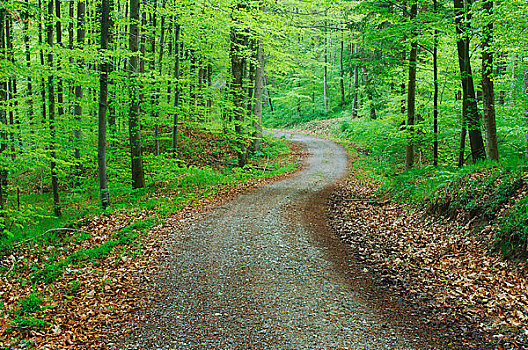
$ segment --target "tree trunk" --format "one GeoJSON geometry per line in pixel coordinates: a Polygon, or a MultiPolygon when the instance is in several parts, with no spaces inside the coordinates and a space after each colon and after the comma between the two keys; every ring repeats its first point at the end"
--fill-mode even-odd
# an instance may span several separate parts
{"type": "Polygon", "coordinates": [[[131,156],[132,187],[135,189],[144,187],[145,183],[142,156],[141,128],[139,114],[140,103],[139,96],[138,56],[139,48],[139,0],[130,0],[130,18],[129,49],[132,54],[129,60],[129,69],[131,77],[131,103],[129,117],[129,132],[131,156]]]}
{"type": "MultiPolygon", "coordinates": [[[[324,103],[325,113],[329,112],[328,90],[328,66],[327,68],[328,62],[328,50],[327,45],[328,47],[327,32],[327,24],[325,20],[324,29],[324,66],[323,87],[323,97],[324,103]]],[[[326,13],[325,11],[325,15],[326,17],[326,13]]]]}
{"type": "MultiPolygon", "coordinates": [[[[0,124],[2,128],[0,132],[0,157],[7,149],[8,142],[7,125],[7,115],[5,107],[5,104],[7,100],[7,82],[5,77],[0,77],[0,124]]],[[[7,191],[8,169],[3,164],[0,168],[0,217],[5,218],[4,210],[6,209],[7,191]]],[[[6,59],[5,54],[6,50],[5,35],[6,11],[4,7],[0,7],[0,61],[4,61],[6,59]]]]}
{"type": "Polygon", "coordinates": [[[347,96],[348,100],[352,100],[353,85],[354,65],[355,67],[354,57],[355,59],[354,50],[354,44],[355,43],[351,42],[349,48],[350,48],[349,52],[348,71],[348,82],[347,80],[348,87],[348,91],[347,96]]]}
{"type": "MultiPolygon", "coordinates": [[[[525,121],[525,125],[528,129],[528,67],[524,67],[524,78],[523,91],[524,99],[523,99],[525,106],[525,111],[524,115],[525,121]]],[[[526,152],[525,153],[526,158],[528,159],[528,132],[526,132],[525,135],[526,152]]]]}
{"type": "MultiPolygon", "coordinates": [[[[162,14],[160,23],[161,29],[159,44],[158,67],[159,76],[161,77],[163,70],[163,55],[164,51],[165,29],[165,16],[162,14]]],[[[158,86],[156,91],[156,95],[155,99],[156,103],[156,112],[154,117],[156,118],[155,133],[155,146],[156,156],[160,155],[160,143],[159,126],[158,122],[160,113],[159,114],[160,92],[160,87],[158,86]]],[[[153,38],[152,43],[152,51],[155,56],[155,41],[153,38]]],[[[166,8],[165,7],[166,0],[162,0],[162,8],[166,8]]],[[[155,37],[156,31],[156,25],[154,25],[153,33],[155,37]]],[[[156,60],[153,58],[153,62],[156,60]]]]}
{"type": "MultiPolygon", "coordinates": [[[[84,168],[81,159],[81,153],[80,149],[82,141],[82,116],[83,112],[82,107],[83,89],[81,84],[77,84],[74,89],[75,91],[75,99],[74,112],[76,123],[76,128],[74,131],[75,145],[74,156],[77,162],[76,169],[76,178],[75,182],[76,186],[79,186],[81,182],[81,178],[84,173],[84,168]]],[[[84,46],[85,36],[85,17],[86,5],[84,0],[80,0],[77,4],[77,38],[78,48],[82,50],[84,46]]],[[[79,59],[77,63],[79,69],[83,69],[84,65],[84,59],[79,59]]]]}
{"type": "MultiPolygon", "coordinates": [[[[438,102],[439,93],[438,74],[438,39],[439,31],[435,28],[434,32],[433,63],[434,94],[433,109],[433,132],[434,136],[433,147],[433,163],[435,167],[438,166],[438,102]]],[[[437,0],[433,0],[434,13],[437,14],[437,0]]]]}
{"type": "MultiPolygon", "coordinates": [[[[15,112],[17,108],[16,95],[17,95],[16,82],[16,78],[10,77],[8,81],[8,87],[7,96],[9,111],[9,124],[10,126],[9,141],[11,149],[10,152],[10,157],[14,162],[16,158],[15,147],[15,112]]],[[[14,67],[15,65],[13,46],[13,38],[11,26],[13,25],[11,16],[8,17],[10,18],[6,18],[5,25],[5,36],[7,53],[6,55],[8,61],[12,61],[11,62],[14,67]]]]}
{"type": "Polygon", "coordinates": [[[255,43],[252,39],[249,44],[249,50],[253,52],[253,54],[251,58],[247,60],[248,69],[247,80],[247,111],[248,118],[251,120],[252,126],[254,123],[253,116],[254,98],[254,94],[256,74],[256,70],[257,68],[255,63],[256,57],[255,43]]]}
{"type": "MultiPolygon", "coordinates": [[[[52,188],[54,211],[55,216],[61,216],[61,210],[59,198],[58,179],[58,172],[56,168],[55,134],[56,136],[55,127],[55,107],[54,84],[54,79],[52,73],[48,77],[48,118],[50,134],[50,150],[51,162],[50,166],[51,168],[52,188]]],[[[46,27],[47,35],[47,43],[51,48],[53,45],[53,4],[54,0],[49,0],[48,7],[48,14],[46,27]]],[[[53,55],[51,49],[48,55],[48,67],[53,68],[53,55]]]]}
{"type": "MultiPolygon", "coordinates": [[[[99,81],[100,87],[99,98],[98,121],[98,171],[101,206],[104,210],[109,204],[109,196],[107,174],[106,149],[106,142],[107,138],[106,129],[106,125],[108,101],[108,77],[109,65],[107,59],[100,64],[100,77],[99,81]]],[[[110,21],[109,16],[110,9],[109,0],[102,0],[102,2],[100,48],[103,55],[108,48],[109,32],[110,21]]]]}
{"type": "MultiPolygon", "coordinates": [[[[159,85],[159,81],[154,81],[154,85],[156,85],[156,89],[155,93],[151,93],[151,116],[154,121],[154,133],[155,155],[160,156],[160,146],[159,123],[159,96],[160,90],[159,85]]],[[[157,0],[153,0],[151,3],[153,10],[150,15],[150,22],[152,26],[152,31],[149,38],[150,44],[150,51],[152,55],[149,68],[152,75],[156,70],[156,43],[157,21],[156,10],[157,12],[157,0]]],[[[159,76],[161,76],[162,70],[162,63],[161,60],[158,64],[158,68],[159,76]]],[[[160,55],[162,55],[163,50],[162,45],[163,35],[160,41],[160,55]]],[[[161,7],[165,7],[163,3],[161,7]]]]}
{"type": "Polygon", "coordinates": [[[271,93],[268,87],[267,86],[267,79],[264,71],[264,95],[266,98],[267,103],[270,109],[271,114],[275,113],[274,112],[273,104],[271,96],[271,93]]]}
{"type": "MultiPolygon", "coordinates": [[[[358,117],[358,101],[359,79],[359,64],[356,62],[354,65],[353,71],[354,77],[353,76],[354,84],[353,100],[352,105],[352,117],[358,117]]],[[[357,62],[359,50],[358,45],[357,43],[354,43],[354,58],[357,62]]]]}
{"type": "Polygon", "coordinates": [[[470,56],[469,37],[467,24],[470,20],[470,16],[466,15],[466,11],[462,0],[454,0],[456,30],[458,35],[457,46],[458,58],[461,76],[463,91],[463,121],[467,127],[469,133],[471,152],[472,158],[474,162],[485,159],[485,149],[480,127],[480,123],[477,103],[471,67],[470,56]]]}
{"type": "Polygon", "coordinates": [[[231,47],[230,51],[231,61],[231,69],[233,77],[232,86],[232,93],[234,109],[233,112],[234,118],[237,148],[238,163],[239,167],[243,167],[248,163],[247,148],[243,129],[245,111],[244,104],[243,70],[244,60],[245,60],[243,51],[246,40],[244,36],[240,34],[234,26],[231,30],[231,47]]]}
{"type": "Polygon", "coordinates": [[[493,53],[491,52],[491,48],[493,32],[493,24],[490,17],[493,13],[493,0],[485,0],[482,6],[483,7],[484,15],[487,18],[488,22],[483,29],[482,46],[482,81],[483,103],[483,117],[485,126],[486,146],[486,153],[488,158],[492,160],[498,161],[499,155],[496,129],[495,110],[494,84],[493,81],[493,53]]]}
{"type": "Polygon", "coordinates": [[[340,42],[340,78],[341,98],[341,108],[344,109],[346,104],[345,97],[344,73],[343,54],[344,56],[344,44],[343,37],[340,42]]]}
{"type": "MultiPolygon", "coordinates": [[[[26,66],[29,70],[31,66],[31,53],[30,48],[29,25],[29,11],[30,7],[29,0],[26,0],[25,4],[26,6],[25,12],[24,33],[24,38],[26,58],[26,66]]],[[[27,93],[29,98],[27,102],[28,104],[28,113],[30,128],[30,133],[33,134],[35,133],[34,126],[34,119],[33,96],[33,87],[32,80],[31,76],[27,76],[27,93]]]]}
{"type": "MultiPolygon", "coordinates": [[[[44,33],[45,12],[43,8],[44,6],[42,0],[38,0],[39,15],[38,16],[38,43],[41,48],[39,51],[39,59],[41,67],[45,66],[44,51],[44,44],[43,31],[44,33]]],[[[41,122],[43,129],[46,128],[47,118],[46,93],[46,85],[47,83],[45,77],[42,77],[40,81],[41,109],[41,122]]],[[[41,173],[39,185],[38,184],[40,194],[43,194],[44,185],[43,182],[43,175],[45,169],[41,168],[41,173]]],[[[43,148],[48,147],[45,144],[43,148]]]]}
{"type": "MultiPolygon", "coordinates": [[[[417,49],[418,45],[416,37],[416,29],[412,29],[413,40],[411,44],[411,50],[409,58],[409,64],[407,98],[407,123],[408,143],[406,149],[406,169],[412,168],[414,164],[415,152],[415,132],[414,128],[415,120],[416,82],[417,60],[417,49]]],[[[410,23],[414,26],[413,22],[417,14],[417,4],[413,3],[411,6],[410,15],[410,23]]]]}
{"type": "Polygon", "coordinates": [[[460,135],[459,150],[458,163],[458,167],[462,168],[465,162],[465,149],[466,139],[467,135],[466,122],[464,118],[463,111],[465,108],[465,104],[463,101],[463,105],[461,117],[461,130],[460,135]]]}
{"type": "Polygon", "coordinates": [[[262,150],[262,123],[263,101],[264,79],[264,67],[265,63],[264,56],[264,52],[262,44],[258,44],[257,49],[257,64],[255,76],[254,106],[253,113],[255,118],[254,125],[255,131],[253,135],[253,149],[256,153],[262,150]]]}
{"type": "MultiPolygon", "coordinates": [[[[62,41],[62,34],[61,11],[61,0],[55,0],[55,14],[57,19],[56,24],[56,29],[57,43],[60,48],[63,44],[62,41]]],[[[64,115],[64,105],[63,88],[63,84],[62,79],[58,73],[57,79],[57,112],[58,116],[64,115]]],[[[58,57],[57,59],[57,65],[56,69],[59,73],[62,68],[58,57]]]]}
{"type": "Polygon", "coordinates": [[[180,24],[176,23],[175,28],[174,58],[174,76],[175,80],[174,97],[174,109],[172,131],[172,158],[176,158],[178,145],[178,119],[180,104],[180,95],[181,91],[180,82],[180,31],[180,24]]]}

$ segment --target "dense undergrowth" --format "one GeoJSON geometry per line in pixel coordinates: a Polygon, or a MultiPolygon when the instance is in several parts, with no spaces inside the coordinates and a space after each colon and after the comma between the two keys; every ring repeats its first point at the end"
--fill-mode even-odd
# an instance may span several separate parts
{"type": "Polygon", "coordinates": [[[454,152],[446,152],[447,145],[454,142],[445,135],[452,132],[451,139],[457,138],[452,129],[440,134],[440,156],[442,161],[438,167],[432,166],[431,135],[424,131],[417,149],[417,166],[413,169],[404,171],[405,149],[405,133],[401,131],[399,120],[373,120],[365,118],[350,118],[344,112],[334,118],[328,119],[315,118],[309,121],[303,120],[293,123],[293,128],[331,137],[343,142],[354,156],[352,166],[360,176],[364,176],[378,185],[377,196],[391,200],[410,203],[427,209],[429,213],[459,220],[467,225],[470,232],[480,235],[490,247],[499,251],[508,258],[525,260],[528,256],[528,205],[525,160],[522,153],[523,145],[518,145],[513,142],[504,142],[501,149],[502,159],[500,163],[486,161],[475,164],[467,164],[461,168],[455,166],[454,152]]]}
{"type": "MultiPolygon", "coordinates": [[[[172,158],[170,154],[154,156],[152,152],[145,154],[145,160],[147,188],[138,190],[131,190],[129,174],[118,169],[126,168],[129,160],[125,148],[118,145],[110,152],[109,183],[111,206],[104,213],[141,207],[148,209],[157,208],[161,216],[169,214],[191,199],[215,190],[216,186],[244,181],[254,178],[272,176],[291,169],[291,164],[277,164],[276,156],[287,154],[287,146],[271,138],[266,140],[262,151],[252,155],[251,163],[243,169],[237,167],[236,156],[233,143],[219,131],[193,128],[185,128],[182,133],[177,158],[172,158]]],[[[0,252],[9,248],[21,241],[30,240],[47,232],[52,235],[57,227],[63,228],[73,227],[79,220],[102,213],[99,202],[96,161],[84,163],[84,175],[75,187],[72,183],[74,179],[61,178],[61,203],[63,215],[59,218],[49,214],[53,212],[50,189],[45,187],[49,175],[37,166],[33,171],[14,174],[11,180],[21,188],[30,189],[23,192],[15,190],[9,196],[6,215],[0,219],[0,226],[4,233],[0,237],[0,252]]],[[[147,144],[147,153],[152,145],[147,144]]]]}

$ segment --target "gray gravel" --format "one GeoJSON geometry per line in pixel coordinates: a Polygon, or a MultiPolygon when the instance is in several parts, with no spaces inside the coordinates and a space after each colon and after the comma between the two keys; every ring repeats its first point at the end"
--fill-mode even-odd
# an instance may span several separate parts
{"type": "Polygon", "coordinates": [[[346,174],[347,158],[345,150],[332,142],[307,136],[278,133],[292,140],[303,143],[310,155],[306,161],[306,168],[294,176],[250,192],[194,221],[185,228],[174,233],[167,245],[169,256],[154,277],[156,293],[138,314],[134,332],[119,340],[115,346],[121,349],[417,349],[431,348],[415,334],[412,322],[403,326],[395,326],[379,306],[369,304],[352,281],[359,276],[351,276],[349,257],[339,251],[347,250],[327,229],[322,208],[332,185],[346,174]]]}

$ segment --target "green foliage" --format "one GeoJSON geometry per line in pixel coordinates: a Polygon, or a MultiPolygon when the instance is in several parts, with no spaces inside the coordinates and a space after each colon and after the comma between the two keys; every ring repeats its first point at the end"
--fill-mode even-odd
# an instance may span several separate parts
{"type": "MultiPolygon", "coordinates": [[[[251,44],[241,50],[244,59],[253,64],[256,48],[261,45],[267,53],[275,51],[280,45],[275,36],[283,37],[293,27],[284,25],[284,15],[278,11],[262,12],[259,2],[251,1],[239,8],[228,1],[198,4],[187,0],[150,3],[141,3],[139,12],[152,20],[140,28],[145,38],[145,71],[137,78],[128,71],[127,62],[131,56],[130,39],[130,19],[125,11],[127,0],[116,0],[112,7],[110,31],[113,37],[107,50],[99,47],[101,32],[100,2],[71,2],[72,10],[79,10],[78,5],[86,5],[85,20],[70,17],[67,4],[58,1],[50,5],[63,8],[52,15],[59,17],[50,24],[54,43],[43,43],[38,40],[45,36],[48,5],[28,0],[29,11],[19,2],[7,1],[0,10],[15,34],[5,38],[13,49],[0,49],[0,89],[10,81],[16,82],[17,93],[0,94],[1,127],[3,131],[0,164],[4,204],[0,214],[0,249],[47,230],[48,225],[68,224],[83,215],[88,216],[98,212],[100,193],[97,178],[97,118],[90,118],[98,112],[99,79],[101,63],[109,63],[112,68],[109,74],[108,137],[106,158],[111,206],[123,207],[124,197],[144,195],[131,190],[130,149],[128,122],[132,100],[140,99],[140,115],[144,166],[147,185],[171,180],[171,172],[192,184],[194,180],[183,175],[191,166],[216,168],[215,161],[234,165],[233,154],[240,140],[250,141],[258,116],[248,114],[242,123],[235,123],[231,86],[230,37],[232,26],[251,33],[251,44]],[[50,162],[55,162],[60,195],[59,204],[64,218],[51,218],[54,209],[50,171],[50,162]],[[192,134],[197,130],[205,130],[222,125],[217,135],[201,143],[192,134]],[[57,44],[56,23],[62,23],[63,42],[71,41],[74,46],[57,44]],[[54,91],[56,104],[51,112],[47,99],[54,91]],[[80,23],[86,23],[85,40],[80,41],[80,23]],[[172,131],[176,130],[177,147],[172,154],[172,131]],[[243,129],[240,135],[235,135],[235,124],[243,129]],[[76,87],[83,91],[77,96],[76,87]],[[139,91],[132,89],[136,84],[139,91]]],[[[196,179],[196,183],[208,186],[208,180],[196,179]]],[[[248,80],[244,78],[244,91],[248,91],[248,80]]],[[[215,175],[207,169],[204,174],[215,175]]],[[[248,103],[252,97],[244,96],[248,103]]],[[[305,4],[301,8],[312,8],[305,4]]]]}
{"type": "Polygon", "coordinates": [[[37,313],[41,311],[41,306],[43,299],[38,295],[33,293],[28,296],[24,297],[19,301],[17,309],[14,312],[15,315],[24,315],[33,313],[37,313]]]}
{"type": "Polygon", "coordinates": [[[61,277],[63,272],[63,268],[67,265],[67,261],[60,261],[62,262],[47,264],[41,269],[36,270],[33,276],[33,280],[37,283],[42,283],[46,284],[51,283],[61,277]]]}
{"type": "Polygon", "coordinates": [[[75,295],[79,292],[81,285],[80,281],[76,279],[77,280],[70,281],[67,287],[68,291],[71,295],[75,295]]]}
{"type": "Polygon", "coordinates": [[[91,262],[93,263],[102,258],[111,254],[116,247],[128,245],[134,242],[137,236],[137,232],[149,228],[155,220],[151,218],[141,220],[129,225],[116,233],[116,238],[105,242],[96,247],[89,249],[80,249],[59,261],[46,264],[44,267],[35,270],[32,277],[33,283],[41,283],[48,284],[53,282],[62,276],[65,267],[70,265],[91,262]]]}
{"type": "Polygon", "coordinates": [[[499,247],[502,254],[509,256],[527,258],[528,236],[528,197],[524,196],[517,200],[508,211],[508,215],[501,217],[499,221],[500,225],[500,229],[496,238],[498,247],[499,247]]]}
{"type": "Polygon", "coordinates": [[[523,173],[521,169],[507,169],[496,167],[491,164],[487,167],[481,167],[476,169],[461,171],[452,174],[451,178],[448,178],[446,183],[441,185],[433,195],[429,199],[434,205],[439,213],[453,215],[458,211],[463,210],[471,217],[480,215],[491,220],[496,218],[498,212],[517,192],[524,184],[523,178],[523,173]]]}
{"type": "Polygon", "coordinates": [[[25,331],[32,330],[38,330],[45,329],[51,326],[48,322],[34,316],[42,311],[43,298],[34,293],[31,294],[22,298],[19,302],[17,306],[12,312],[12,317],[6,330],[7,332],[11,332],[16,329],[25,331]]]}
{"type": "Polygon", "coordinates": [[[52,327],[50,323],[39,318],[32,316],[16,316],[10,320],[10,325],[7,329],[7,332],[11,332],[14,330],[26,330],[24,331],[33,330],[43,330],[52,327]]]}

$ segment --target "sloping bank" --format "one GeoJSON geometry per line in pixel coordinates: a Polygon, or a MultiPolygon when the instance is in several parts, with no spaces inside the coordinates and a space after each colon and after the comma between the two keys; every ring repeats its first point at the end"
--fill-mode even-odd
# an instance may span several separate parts
{"type": "Polygon", "coordinates": [[[334,230],[350,244],[357,258],[379,283],[381,288],[389,289],[415,307],[418,313],[444,332],[445,337],[452,340],[452,348],[499,349],[528,349],[528,310],[526,260],[528,221],[525,171],[520,167],[507,167],[490,164],[480,164],[460,169],[425,166],[406,172],[398,170],[397,158],[402,156],[395,147],[388,146],[386,140],[354,132],[354,120],[332,120],[315,121],[299,127],[309,133],[332,137],[346,145],[351,155],[351,173],[349,179],[338,187],[331,200],[329,214],[334,230]]]}

